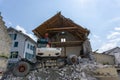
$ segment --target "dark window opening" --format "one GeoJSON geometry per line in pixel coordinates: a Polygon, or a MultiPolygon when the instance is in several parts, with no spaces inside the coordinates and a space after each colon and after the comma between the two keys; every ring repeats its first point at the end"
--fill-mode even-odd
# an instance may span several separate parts
{"type": "Polygon", "coordinates": [[[9,34],[12,40],[16,40],[17,38],[17,34],[9,34]]]}
{"type": "Polygon", "coordinates": [[[34,55],[26,52],[25,57],[27,59],[31,59],[35,56],[34,55]]]}
{"type": "Polygon", "coordinates": [[[18,42],[15,42],[14,45],[14,47],[18,47],[18,42]]]}
{"type": "Polygon", "coordinates": [[[13,51],[15,52],[11,52],[10,58],[18,58],[18,51],[13,51]]]}
{"type": "Polygon", "coordinates": [[[14,34],[14,40],[16,40],[17,36],[17,34],[14,34]]]}
{"type": "Polygon", "coordinates": [[[29,45],[30,46],[28,42],[27,48],[29,49],[29,45]]]}
{"type": "Polygon", "coordinates": [[[33,50],[33,46],[31,44],[30,49],[31,50],[33,50]]]}

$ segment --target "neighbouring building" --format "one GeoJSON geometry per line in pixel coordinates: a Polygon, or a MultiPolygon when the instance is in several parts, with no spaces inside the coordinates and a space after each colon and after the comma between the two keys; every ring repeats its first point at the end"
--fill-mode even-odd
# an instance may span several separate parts
{"type": "Polygon", "coordinates": [[[35,55],[35,52],[36,42],[27,35],[25,34],[21,31],[19,31],[11,27],[9,29],[8,27],[8,32],[12,40],[12,43],[10,53],[11,54],[10,57],[9,62],[13,62],[19,60],[21,58],[25,58],[31,61],[31,59],[32,61],[35,55]]]}
{"type": "Polygon", "coordinates": [[[115,57],[115,63],[118,65],[120,65],[120,47],[116,47],[107,51],[103,52],[103,54],[112,55],[115,57]]]}
{"type": "Polygon", "coordinates": [[[9,36],[7,30],[7,26],[6,28],[5,23],[2,18],[1,14],[0,13],[0,75],[3,75],[1,73],[2,73],[6,70],[7,62],[8,56],[9,58],[10,50],[11,40],[9,36]]]}
{"type": "Polygon", "coordinates": [[[100,53],[93,52],[95,53],[93,54],[95,58],[95,61],[102,64],[107,65],[115,65],[115,57],[113,55],[109,55],[100,53]]]}
{"type": "Polygon", "coordinates": [[[33,31],[36,36],[40,38],[44,38],[45,33],[48,33],[49,35],[49,36],[51,47],[57,47],[62,48],[62,56],[67,56],[73,54],[78,55],[76,56],[86,57],[86,58],[90,57],[90,53],[92,52],[91,46],[89,41],[88,36],[90,32],[88,29],[84,28],[81,26],[75,23],[70,19],[65,17],[59,12],[60,13],[58,13],[46,21],[42,24],[38,26],[38,27],[33,30],[33,31]]]}

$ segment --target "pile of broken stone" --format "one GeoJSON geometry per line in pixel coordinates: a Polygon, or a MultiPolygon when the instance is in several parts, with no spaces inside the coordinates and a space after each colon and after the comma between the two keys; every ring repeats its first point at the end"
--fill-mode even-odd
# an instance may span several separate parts
{"type": "MultiPolygon", "coordinates": [[[[56,68],[58,67],[50,68],[41,68],[37,70],[33,71],[31,71],[31,73],[25,77],[16,77],[11,74],[8,75],[5,80],[99,80],[95,77],[98,75],[100,75],[100,74],[95,72],[97,68],[98,70],[98,68],[111,67],[109,66],[104,65],[94,62],[96,61],[90,61],[89,59],[83,58],[85,59],[81,59],[79,62],[79,64],[67,65],[62,68],[56,68]]],[[[109,75],[111,74],[106,74],[109,75]]]]}

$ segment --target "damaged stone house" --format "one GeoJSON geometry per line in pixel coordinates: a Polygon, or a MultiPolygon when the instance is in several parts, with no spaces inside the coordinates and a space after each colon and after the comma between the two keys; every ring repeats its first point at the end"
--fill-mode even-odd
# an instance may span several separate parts
{"type": "Polygon", "coordinates": [[[0,51],[0,56],[3,56],[8,57],[9,55],[10,46],[11,40],[9,36],[7,30],[7,26],[6,28],[5,23],[2,19],[2,16],[0,14],[0,48],[1,46],[0,51]]]}
{"type": "Polygon", "coordinates": [[[49,33],[50,43],[51,43],[51,47],[55,47],[62,48],[62,56],[67,56],[73,54],[86,58],[90,57],[90,55],[89,55],[92,51],[91,46],[89,41],[88,36],[90,32],[88,29],[84,28],[81,26],[75,23],[70,19],[65,17],[59,12],[60,13],[58,13],[43,23],[33,30],[34,34],[39,38],[43,38],[45,34],[45,33],[49,33]]]}
{"type": "Polygon", "coordinates": [[[4,22],[2,17],[0,14],[0,76],[2,72],[3,73],[5,71],[7,64],[7,60],[9,56],[10,52],[9,54],[10,50],[11,40],[9,36],[7,31],[7,27],[5,26],[5,22],[4,22]]]}

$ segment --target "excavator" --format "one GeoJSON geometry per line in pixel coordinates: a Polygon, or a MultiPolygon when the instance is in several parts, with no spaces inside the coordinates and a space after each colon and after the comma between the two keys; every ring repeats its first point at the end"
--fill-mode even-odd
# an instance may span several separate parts
{"type": "Polygon", "coordinates": [[[20,77],[24,77],[28,75],[30,72],[30,71],[37,70],[44,67],[45,69],[46,67],[49,68],[54,67],[61,68],[65,66],[66,65],[68,65],[77,64],[79,61],[78,57],[76,55],[62,56],[61,57],[61,53],[62,49],[61,48],[51,47],[50,48],[50,44],[48,40],[49,39],[38,39],[37,43],[37,47],[35,51],[33,52],[35,52],[35,56],[33,60],[31,61],[28,60],[24,58],[20,60],[13,66],[12,66],[11,70],[14,76],[20,77]]]}

